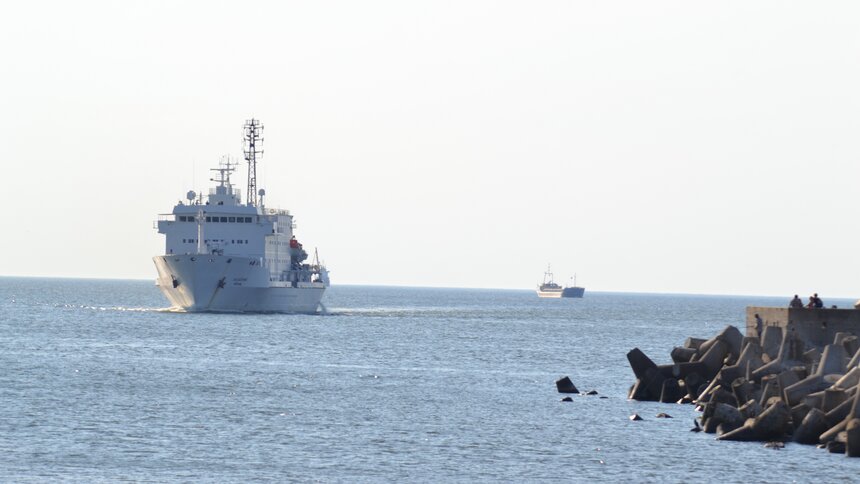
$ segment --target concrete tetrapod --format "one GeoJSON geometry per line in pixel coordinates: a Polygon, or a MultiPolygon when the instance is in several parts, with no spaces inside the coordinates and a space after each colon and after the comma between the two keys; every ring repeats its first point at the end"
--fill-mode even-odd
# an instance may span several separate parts
{"type": "Polygon", "coordinates": [[[713,379],[723,366],[724,359],[728,356],[730,348],[728,344],[724,341],[718,340],[713,344],[705,354],[703,354],[699,361],[704,365],[705,369],[701,375],[707,379],[713,379]]]}
{"type": "Polygon", "coordinates": [[[785,331],[776,325],[766,328],[760,342],[756,336],[742,337],[735,327],[728,327],[715,337],[705,340],[688,340],[683,347],[673,350],[671,365],[657,365],[636,348],[627,356],[637,380],[631,391],[631,398],[669,402],[682,393],[679,403],[693,401],[703,410],[701,430],[719,434],[718,440],[782,441],[789,439],[806,444],[822,441],[831,452],[844,452],[848,455],[860,455],[860,338],[853,334],[843,333],[836,335],[833,343],[819,350],[818,341],[801,331],[785,331]],[[846,367],[847,354],[852,358],[846,367]]]}
{"type": "Polygon", "coordinates": [[[821,408],[823,401],[824,392],[820,391],[805,396],[802,402],[798,405],[805,405],[811,408],[821,408]]]}
{"type": "Polygon", "coordinates": [[[833,425],[830,429],[820,435],[819,442],[823,444],[827,444],[832,441],[835,440],[839,433],[845,430],[849,421],[856,418],[860,418],[860,391],[855,390],[853,399],[851,401],[851,407],[846,416],[834,425],[832,422],[842,415],[834,413],[844,407],[837,407],[830,412],[834,414],[832,419],[828,419],[829,423],[833,425]]]}
{"type": "Polygon", "coordinates": [[[854,418],[849,420],[846,426],[846,455],[849,457],[860,457],[860,419],[854,418]]]}
{"type": "Polygon", "coordinates": [[[765,377],[761,382],[762,387],[760,399],[759,401],[762,407],[766,407],[769,400],[774,397],[779,397],[781,393],[779,387],[777,375],[772,374],[765,377]]]}
{"type": "Polygon", "coordinates": [[[842,343],[845,349],[847,354],[854,355],[860,348],[860,336],[852,335],[845,338],[842,343]]]}
{"type": "Polygon", "coordinates": [[[760,404],[756,401],[751,399],[739,408],[739,410],[745,419],[755,418],[762,413],[763,409],[760,404]]]}
{"type": "Polygon", "coordinates": [[[793,358],[792,350],[795,344],[795,340],[793,335],[789,333],[785,333],[780,344],[776,357],[769,362],[754,370],[752,373],[753,378],[757,381],[770,374],[778,374],[797,365],[802,364],[798,359],[793,358]]]}
{"type": "Polygon", "coordinates": [[[734,325],[728,325],[721,333],[718,337],[722,341],[728,345],[728,352],[732,359],[731,363],[733,364],[739,357],[742,351],[744,338],[741,332],[734,325]]]}
{"type": "Polygon", "coordinates": [[[815,392],[822,391],[830,387],[831,383],[825,380],[825,375],[837,373],[838,374],[844,373],[844,361],[845,355],[844,348],[840,345],[831,344],[826,346],[816,372],[803,380],[796,383],[788,387],[783,390],[785,402],[792,406],[798,404],[805,396],[815,392]]]}
{"type": "Polygon", "coordinates": [[[835,387],[841,388],[846,390],[856,386],[860,381],[860,367],[849,367],[850,369],[847,373],[834,384],[835,387]]]}
{"type": "Polygon", "coordinates": [[[802,379],[798,375],[793,369],[789,369],[777,374],[776,379],[779,389],[784,389],[800,381],[802,379]]]}
{"type": "Polygon", "coordinates": [[[568,376],[566,376],[556,381],[557,389],[559,393],[567,393],[578,394],[579,391],[568,376]]]}
{"type": "Polygon", "coordinates": [[[683,379],[685,384],[685,388],[687,392],[687,396],[692,400],[695,400],[707,382],[700,374],[696,373],[692,373],[683,379]]]}
{"type": "Polygon", "coordinates": [[[860,366],[860,350],[859,350],[854,353],[854,354],[850,361],[848,362],[847,367],[849,370],[858,366],[860,366]]]}
{"type": "Polygon", "coordinates": [[[835,374],[845,374],[845,368],[846,353],[843,345],[831,344],[825,347],[820,361],[815,373],[822,375],[835,374]]]}
{"type": "Polygon", "coordinates": [[[670,356],[675,363],[687,363],[697,354],[697,350],[692,348],[680,347],[675,347],[671,352],[670,356]]]}
{"type": "Polygon", "coordinates": [[[755,393],[755,384],[752,382],[744,378],[737,378],[732,383],[732,390],[738,402],[746,402],[753,398],[755,393]]]}
{"type": "Polygon", "coordinates": [[[781,327],[775,326],[766,326],[763,330],[761,337],[761,345],[765,354],[772,360],[777,358],[783,338],[783,332],[781,327]]]}
{"type": "Polygon", "coordinates": [[[714,425],[718,433],[723,434],[731,431],[743,425],[745,419],[741,412],[735,407],[729,404],[721,403],[714,403],[712,414],[706,423],[706,427],[714,425]]]}
{"type": "Polygon", "coordinates": [[[802,403],[790,408],[792,423],[796,431],[808,414],[814,407],[809,406],[804,403],[802,403]]]}
{"type": "Polygon", "coordinates": [[[834,344],[842,345],[848,355],[854,355],[858,350],[858,340],[857,336],[851,333],[843,332],[837,332],[834,338],[834,344]]]}
{"type": "Polygon", "coordinates": [[[718,437],[718,440],[763,441],[782,438],[788,429],[790,421],[790,414],[786,405],[781,401],[777,401],[764,410],[760,415],[753,419],[748,419],[742,427],[718,437]]]}
{"type": "Polygon", "coordinates": [[[825,413],[825,418],[829,428],[834,426],[845,420],[849,416],[853,403],[853,399],[851,399],[843,402],[836,407],[825,413]]]}
{"type": "Polygon", "coordinates": [[[698,350],[702,344],[706,342],[706,339],[692,337],[688,337],[684,343],[684,347],[698,350]]]}
{"type": "Polygon", "coordinates": [[[820,360],[821,356],[821,352],[817,347],[811,349],[807,351],[802,354],[801,360],[806,367],[812,368],[816,366],[820,360]]]}
{"type": "Polygon", "coordinates": [[[627,353],[627,358],[636,378],[640,380],[644,379],[646,371],[651,368],[656,368],[656,364],[638,348],[635,348],[627,353]]]}
{"type": "Polygon", "coordinates": [[[846,390],[834,386],[828,388],[823,391],[823,396],[820,408],[822,411],[826,413],[836,408],[843,403],[850,399],[846,390]]]}
{"type": "Polygon", "coordinates": [[[762,360],[763,350],[761,346],[757,340],[751,340],[744,347],[737,361],[735,366],[743,370],[744,374],[746,374],[747,368],[758,369],[765,364],[762,360]]]}
{"type": "Polygon", "coordinates": [[[649,358],[638,348],[635,348],[627,353],[628,362],[637,378],[637,381],[632,388],[628,397],[635,400],[646,401],[658,401],[662,395],[663,383],[666,378],[654,362],[649,358]]]}
{"type": "Polygon", "coordinates": [[[829,429],[824,412],[814,407],[807,413],[799,427],[794,431],[793,440],[798,443],[810,445],[818,444],[819,436],[829,429]]]}
{"type": "Polygon", "coordinates": [[[663,381],[659,401],[662,403],[673,403],[678,401],[683,396],[683,392],[676,379],[668,378],[663,381]]]}

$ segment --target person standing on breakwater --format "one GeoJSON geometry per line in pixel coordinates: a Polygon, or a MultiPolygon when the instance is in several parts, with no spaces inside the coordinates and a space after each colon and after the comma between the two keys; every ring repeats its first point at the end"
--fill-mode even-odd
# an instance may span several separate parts
{"type": "Polygon", "coordinates": [[[804,306],[801,299],[800,299],[798,295],[794,295],[794,297],[791,301],[789,307],[792,308],[803,308],[804,306]]]}
{"type": "Polygon", "coordinates": [[[760,341],[763,327],[763,321],[759,314],[755,314],[756,330],[758,336],[760,341]]]}

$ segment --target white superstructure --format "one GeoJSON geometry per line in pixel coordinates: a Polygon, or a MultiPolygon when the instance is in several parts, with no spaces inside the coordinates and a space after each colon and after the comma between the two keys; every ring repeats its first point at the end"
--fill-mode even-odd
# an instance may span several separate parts
{"type": "Polygon", "coordinates": [[[545,273],[543,283],[538,286],[537,291],[538,296],[542,298],[558,298],[562,297],[563,287],[554,282],[553,278],[553,274],[550,269],[549,264],[547,270],[545,273]]]}
{"type": "Polygon", "coordinates": [[[227,160],[216,169],[215,187],[211,188],[206,199],[192,191],[187,194],[187,202],[180,201],[170,214],[160,215],[156,225],[158,232],[165,235],[165,254],[153,258],[158,272],[157,285],[175,308],[187,311],[270,312],[316,313],[328,282],[328,272],[315,255],[313,263],[306,263],[308,255],[294,235],[293,216],[286,210],[266,208],[263,203],[264,190],[256,191],[256,156],[262,127],[256,119],[245,124],[246,158],[249,162],[249,190],[253,193],[243,205],[239,190],[233,187],[229,178],[236,167],[227,160]]]}

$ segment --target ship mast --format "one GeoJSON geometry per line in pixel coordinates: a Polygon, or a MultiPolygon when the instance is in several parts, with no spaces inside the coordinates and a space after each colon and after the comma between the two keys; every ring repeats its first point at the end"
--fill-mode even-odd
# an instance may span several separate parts
{"type": "Polygon", "coordinates": [[[232,188],[232,184],[230,182],[230,176],[233,171],[235,171],[234,165],[231,161],[229,155],[222,158],[219,164],[219,168],[210,169],[210,171],[218,172],[217,178],[210,178],[210,181],[217,182],[220,187],[225,187],[232,188]]]}
{"type": "Polygon", "coordinates": [[[262,156],[263,152],[261,148],[263,140],[262,135],[263,127],[259,120],[255,119],[250,119],[245,122],[244,129],[244,157],[248,164],[247,204],[250,206],[256,206],[258,202],[257,182],[256,171],[257,155],[262,156]]]}

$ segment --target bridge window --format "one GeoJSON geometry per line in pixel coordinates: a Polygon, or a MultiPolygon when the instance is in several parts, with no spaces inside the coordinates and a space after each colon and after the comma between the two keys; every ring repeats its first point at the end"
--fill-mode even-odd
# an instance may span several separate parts
{"type": "Polygon", "coordinates": [[[235,223],[236,221],[236,217],[229,217],[228,220],[231,223],[235,223]]]}
{"type": "Polygon", "coordinates": [[[225,223],[227,222],[227,217],[220,217],[220,222],[225,223]]]}
{"type": "Polygon", "coordinates": [[[208,216],[206,216],[205,221],[207,222],[211,222],[212,217],[208,216]]]}

